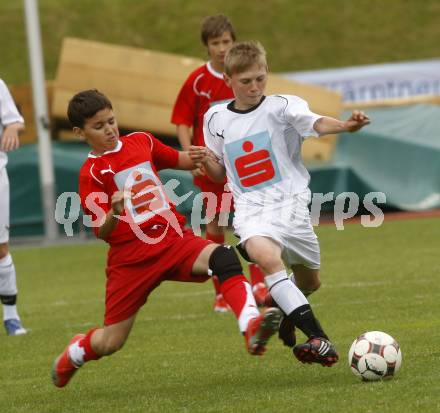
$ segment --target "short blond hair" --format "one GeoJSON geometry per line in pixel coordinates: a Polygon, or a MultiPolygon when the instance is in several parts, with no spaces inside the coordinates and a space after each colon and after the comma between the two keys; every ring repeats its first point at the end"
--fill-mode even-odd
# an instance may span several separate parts
{"type": "Polygon", "coordinates": [[[246,42],[239,42],[232,46],[227,53],[225,59],[224,68],[226,75],[231,76],[232,74],[241,73],[247,70],[256,64],[267,69],[267,65],[266,52],[263,46],[257,41],[248,41],[246,42]]]}

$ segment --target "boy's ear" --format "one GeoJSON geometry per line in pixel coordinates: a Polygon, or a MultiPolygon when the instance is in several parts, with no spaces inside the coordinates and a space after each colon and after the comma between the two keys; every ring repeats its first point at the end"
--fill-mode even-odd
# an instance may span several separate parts
{"type": "Polygon", "coordinates": [[[85,136],[83,130],[81,128],[77,127],[73,127],[73,131],[75,135],[79,138],[83,140],[85,140],[85,136]]]}
{"type": "Polygon", "coordinates": [[[225,73],[223,73],[223,77],[225,82],[230,89],[231,87],[231,78],[225,73]]]}

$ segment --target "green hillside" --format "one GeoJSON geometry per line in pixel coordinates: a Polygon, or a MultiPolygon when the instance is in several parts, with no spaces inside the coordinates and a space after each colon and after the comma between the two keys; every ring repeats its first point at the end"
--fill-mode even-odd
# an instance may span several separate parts
{"type": "MultiPolygon", "coordinates": [[[[49,80],[54,77],[61,43],[64,36],[72,36],[125,45],[130,45],[183,54],[204,57],[204,51],[199,42],[199,29],[201,20],[208,15],[222,12],[229,15],[236,27],[240,39],[258,39],[266,46],[272,71],[302,70],[439,57],[438,40],[440,36],[440,0],[359,0],[355,2],[347,0],[274,0],[260,1],[212,0],[208,2],[186,0],[39,0],[45,58],[46,76],[49,80]]],[[[0,0],[0,47],[1,51],[0,76],[8,83],[28,83],[28,61],[24,20],[23,1],[13,0],[0,0]]]]}

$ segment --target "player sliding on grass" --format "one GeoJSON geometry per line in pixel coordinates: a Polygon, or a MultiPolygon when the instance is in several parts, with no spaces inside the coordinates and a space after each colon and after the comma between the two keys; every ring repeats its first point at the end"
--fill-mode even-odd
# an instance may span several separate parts
{"type": "Polygon", "coordinates": [[[149,133],[136,132],[120,138],[111,102],[102,94],[95,90],[89,90],[76,94],[69,103],[68,116],[76,135],[86,140],[92,149],[80,172],[79,190],[84,212],[93,217],[95,235],[110,244],[106,272],[107,277],[104,327],[91,329],[85,334],[75,335],[64,350],[55,361],[52,372],[53,383],[59,387],[65,386],[79,367],[89,360],[96,360],[120,350],[128,337],[138,311],[145,303],[149,295],[162,281],[203,282],[213,273],[218,276],[223,296],[237,317],[240,330],[244,335],[247,349],[252,355],[261,355],[269,338],[278,328],[281,316],[280,309],[270,308],[260,314],[249,284],[243,275],[239,260],[233,249],[196,236],[184,226],[184,217],[177,213],[174,206],[167,197],[158,176],[158,171],[165,168],[192,169],[194,165],[187,152],[179,152],[163,144],[149,133]]]}
{"type": "Polygon", "coordinates": [[[286,345],[293,347],[294,354],[301,362],[315,362],[329,366],[339,359],[334,347],[316,319],[305,296],[319,288],[320,253],[317,238],[311,225],[308,207],[310,201],[309,176],[299,157],[303,138],[347,131],[354,132],[370,122],[362,112],[354,112],[346,122],[318,115],[310,111],[306,102],[297,96],[278,95],[264,96],[268,72],[265,51],[258,42],[237,43],[230,49],[225,58],[225,80],[234,92],[235,100],[211,108],[204,116],[204,135],[207,148],[192,146],[189,153],[194,162],[201,162],[211,179],[221,181],[226,175],[233,194],[235,207],[234,228],[240,239],[240,248],[249,259],[258,264],[265,274],[265,281],[273,299],[285,315],[280,327],[280,337],[286,345]],[[307,343],[295,345],[294,325],[308,336],[307,343]],[[288,276],[283,261],[295,272],[292,281],[288,276]]]}

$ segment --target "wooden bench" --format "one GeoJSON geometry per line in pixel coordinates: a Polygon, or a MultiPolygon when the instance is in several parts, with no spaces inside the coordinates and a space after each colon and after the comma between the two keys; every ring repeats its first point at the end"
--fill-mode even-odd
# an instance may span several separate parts
{"type": "MultiPolygon", "coordinates": [[[[20,144],[33,143],[37,142],[37,132],[33,104],[32,89],[30,85],[26,84],[27,85],[14,85],[8,86],[15,103],[20,113],[23,117],[25,121],[25,131],[20,136],[20,144]]],[[[50,111],[52,91],[52,82],[48,81],[46,84],[46,93],[48,101],[49,119],[50,117],[50,111]]]]}
{"type": "MultiPolygon", "coordinates": [[[[75,38],[64,38],[54,85],[51,113],[55,119],[66,121],[66,111],[69,99],[76,93],[82,90],[95,88],[106,94],[113,102],[119,125],[123,129],[132,130],[136,129],[147,130],[159,135],[175,137],[176,128],[170,121],[172,109],[178,93],[183,83],[191,71],[203,64],[202,60],[194,58],[138,48],[108,44],[75,38]]],[[[268,94],[275,93],[296,94],[309,101],[312,110],[326,115],[339,117],[341,106],[340,95],[312,85],[301,84],[270,74],[268,85],[268,94]]],[[[307,159],[329,159],[335,140],[334,136],[318,140],[309,138],[304,146],[304,154],[307,159]]]]}

